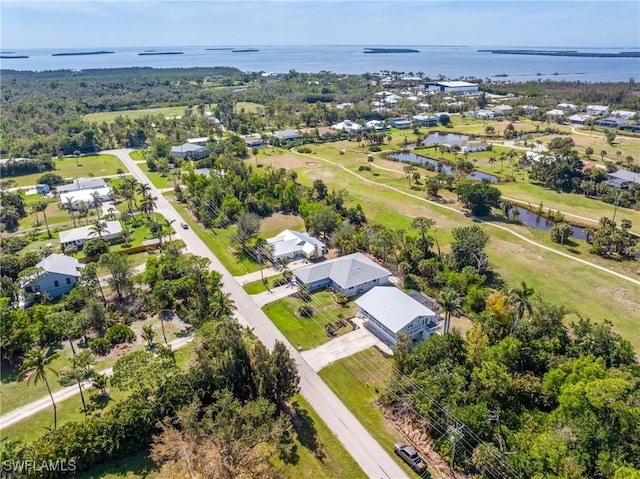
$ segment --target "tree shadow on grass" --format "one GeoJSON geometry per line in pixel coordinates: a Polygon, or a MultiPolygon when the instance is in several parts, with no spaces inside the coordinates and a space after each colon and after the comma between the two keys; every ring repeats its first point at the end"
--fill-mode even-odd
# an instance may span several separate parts
{"type": "Polygon", "coordinates": [[[157,472],[158,468],[150,458],[148,450],[143,450],[135,455],[106,462],[95,466],[87,471],[75,474],[74,477],[78,479],[97,479],[107,477],[131,477],[146,478],[150,476],[152,472],[157,472]]]}
{"type": "MultiPolygon", "coordinates": [[[[325,453],[317,439],[317,431],[313,420],[305,409],[301,408],[298,402],[294,401],[289,412],[293,424],[295,429],[297,438],[301,445],[307,449],[313,452],[315,456],[319,461],[323,462],[325,458],[325,453]]],[[[295,450],[284,461],[291,464],[297,464],[299,460],[299,456],[295,450]]]]}

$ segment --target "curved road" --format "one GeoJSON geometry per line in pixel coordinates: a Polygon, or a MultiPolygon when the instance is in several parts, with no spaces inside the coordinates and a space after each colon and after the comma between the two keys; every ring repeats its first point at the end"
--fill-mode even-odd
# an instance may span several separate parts
{"type": "MultiPolygon", "coordinates": [[[[191,253],[211,259],[211,268],[223,274],[224,291],[230,293],[236,305],[236,316],[240,322],[251,328],[256,335],[268,348],[272,349],[277,339],[287,345],[298,366],[301,393],[370,478],[375,479],[407,478],[406,474],[386,450],[382,448],[357,419],[346,407],[280,332],[203,242],[192,230],[177,228],[176,236],[183,240],[191,253]]],[[[137,180],[150,186],[152,195],[156,196],[157,211],[178,224],[185,221],[156,187],[151,184],[146,176],[134,161],[129,157],[130,149],[120,149],[102,152],[116,155],[122,161],[137,180]]]]}

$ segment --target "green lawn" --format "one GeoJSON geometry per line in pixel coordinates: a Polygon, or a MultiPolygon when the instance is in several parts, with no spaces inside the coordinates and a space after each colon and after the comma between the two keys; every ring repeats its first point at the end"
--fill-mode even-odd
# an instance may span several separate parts
{"type": "Polygon", "coordinates": [[[184,205],[178,202],[173,193],[164,194],[170,202],[183,217],[191,229],[192,229],[223,264],[233,276],[239,276],[260,270],[260,264],[244,257],[238,258],[232,245],[233,244],[231,239],[235,230],[235,225],[226,229],[206,229],[196,222],[191,214],[184,205]]]}
{"type": "MultiPolygon", "coordinates": [[[[61,160],[55,159],[55,170],[50,172],[60,176],[64,179],[70,178],[94,176],[98,177],[103,176],[116,175],[121,168],[124,172],[128,171],[124,165],[116,156],[107,154],[84,156],[77,159],[76,165],[76,158],[65,158],[61,160]]],[[[47,172],[11,177],[6,177],[3,179],[10,179],[15,181],[17,186],[21,187],[26,186],[36,185],[40,177],[47,172]]]]}
{"type": "MultiPolygon", "coordinates": [[[[325,332],[325,326],[335,323],[337,319],[350,319],[355,316],[355,306],[353,302],[348,303],[346,308],[336,304],[329,293],[325,291],[313,293],[311,301],[307,303],[315,310],[312,318],[301,318],[296,313],[296,308],[306,303],[300,299],[292,297],[287,297],[266,305],[262,308],[264,312],[289,341],[292,344],[304,350],[313,348],[325,343],[331,339],[325,332]]],[[[336,336],[352,331],[352,325],[348,323],[336,332],[336,336]]]]}
{"type": "Polygon", "coordinates": [[[276,287],[274,283],[282,278],[283,276],[282,274],[278,274],[278,275],[265,278],[266,281],[264,282],[260,280],[245,284],[243,287],[247,293],[251,295],[261,293],[267,291],[267,287],[272,288],[276,287]]]}
{"type": "MultiPolygon", "coordinates": [[[[391,452],[395,443],[405,440],[395,428],[387,422],[375,403],[379,396],[378,391],[383,391],[388,387],[387,380],[391,380],[392,374],[392,364],[390,359],[385,359],[377,349],[371,348],[350,357],[337,361],[321,370],[319,375],[344,404],[356,417],[384,449],[391,452]],[[387,378],[383,382],[379,378],[387,378]]],[[[389,454],[400,464],[408,471],[404,463],[393,454],[389,454]]]]}
{"type": "Polygon", "coordinates": [[[155,187],[162,189],[174,186],[170,176],[167,174],[163,174],[159,172],[150,172],[146,163],[138,164],[139,168],[143,171],[155,187]]]}
{"type": "MultiPolygon", "coordinates": [[[[524,280],[546,299],[597,321],[607,318],[613,321],[615,330],[631,341],[640,352],[640,336],[635,318],[640,307],[640,297],[634,284],[588,266],[546,251],[492,225],[486,225],[487,231],[491,237],[488,252],[491,266],[505,281],[506,287],[515,286],[524,280]]],[[[473,220],[457,212],[450,211],[440,206],[427,202],[421,192],[409,190],[407,183],[402,174],[380,170],[377,177],[368,172],[356,173],[357,165],[367,162],[360,155],[354,154],[339,155],[341,143],[316,146],[319,152],[313,155],[321,166],[315,168],[304,166],[295,168],[300,182],[308,186],[316,179],[322,179],[330,187],[343,188],[349,192],[347,207],[357,203],[363,204],[370,223],[381,223],[393,228],[408,228],[412,217],[423,216],[431,218],[436,222],[436,235],[441,245],[448,245],[451,239],[450,229],[454,227],[472,224],[473,220]],[[415,196],[411,197],[382,185],[392,185],[402,191],[415,196]],[[333,159],[337,165],[326,164],[321,158],[333,159]],[[340,165],[348,168],[351,172],[341,169],[340,165]]],[[[578,253],[568,252],[572,255],[626,274],[629,270],[638,267],[636,262],[619,263],[599,258],[578,249],[578,253]]],[[[559,251],[569,251],[564,247],[548,243],[544,234],[530,228],[506,225],[510,229],[534,241],[541,242],[559,251]]],[[[386,165],[397,168],[397,164],[376,158],[373,164],[386,165]]]]}
{"type": "Polygon", "coordinates": [[[133,151],[128,155],[136,162],[140,161],[144,161],[146,160],[145,155],[145,150],[142,149],[138,149],[133,151]]]}
{"type": "Polygon", "coordinates": [[[84,116],[85,121],[89,122],[106,123],[113,123],[118,116],[129,117],[127,118],[134,119],[141,118],[147,115],[180,116],[184,116],[186,105],[184,106],[177,106],[154,108],[132,110],[110,111],[88,114],[84,116]]]}

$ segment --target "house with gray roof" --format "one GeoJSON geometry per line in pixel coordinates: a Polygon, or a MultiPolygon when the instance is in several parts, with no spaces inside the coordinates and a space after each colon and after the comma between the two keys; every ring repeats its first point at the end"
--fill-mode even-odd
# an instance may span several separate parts
{"type": "MultiPolygon", "coordinates": [[[[97,235],[93,234],[92,230],[93,226],[92,225],[88,225],[60,232],[59,237],[60,243],[63,248],[72,244],[80,248],[81,248],[88,239],[98,239],[97,235]]],[[[122,232],[122,227],[120,221],[101,221],[106,228],[106,231],[102,233],[101,238],[106,241],[114,241],[119,238],[122,232]]]]}
{"type": "Polygon", "coordinates": [[[206,147],[200,145],[188,143],[183,144],[178,146],[172,146],[170,152],[171,157],[187,159],[188,158],[194,160],[201,159],[207,157],[210,153],[210,149],[206,147]]]}
{"type": "Polygon", "coordinates": [[[636,173],[626,170],[619,170],[608,174],[608,180],[604,182],[606,185],[621,189],[627,189],[634,183],[640,185],[640,174],[636,173]]]}
{"type": "Polygon", "coordinates": [[[90,178],[80,177],[75,179],[71,183],[57,186],[56,190],[59,195],[71,192],[79,191],[84,190],[96,190],[108,187],[105,180],[101,178],[90,178]]]}
{"type": "Polygon", "coordinates": [[[72,290],[80,276],[80,270],[85,266],[73,257],[60,254],[51,254],[36,264],[34,274],[23,278],[21,282],[21,287],[24,293],[30,295],[39,295],[46,294],[52,298],[58,297],[68,293],[72,290]]]}
{"type": "Polygon", "coordinates": [[[271,250],[272,259],[279,262],[283,261],[287,262],[299,258],[316,259],[322,257],[326,252],[325,244],[318,240],[304,233],[286,229],[276,236],[266,240],[271,250]]]}
{"type": "Polygon", "coordinates": [[[289,130],[284,130],[272,132],[271,135],[272,137],[277,139],[282,142],[290,141],[301,138],[300,132],[296,130],[288,129],[289,130]]]}
{"type": "Polygon", "coordinates": [[[349,255],[297,269],[293,272],[297,285],[307,285],[310,292],[330,287],[350,297],[367,291],[376,286],[389,284],[390,272],[359,252],[349,255]]]}
{"type": "Polygon", "coordinates": [[[401,332],[407,333],[413,344],[417,344],[437,332],[440,327],[436,313],[416,299],[393,286],[376,286],[354,302],[358,307],[357,316],[365,320],[365,326],[385,342],[392,345],[396,345],[397,335],[401,332]]]}

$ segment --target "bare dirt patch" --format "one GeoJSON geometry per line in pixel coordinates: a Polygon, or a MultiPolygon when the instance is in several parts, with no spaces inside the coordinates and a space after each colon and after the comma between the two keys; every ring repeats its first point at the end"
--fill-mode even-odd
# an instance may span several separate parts
{"type": "Polygon", "coordinates": [[[317,162],[307,161],[306,164],[308,167],[315,168],[319,168],[321,165],[317,162]]]}

